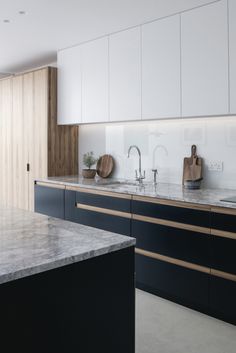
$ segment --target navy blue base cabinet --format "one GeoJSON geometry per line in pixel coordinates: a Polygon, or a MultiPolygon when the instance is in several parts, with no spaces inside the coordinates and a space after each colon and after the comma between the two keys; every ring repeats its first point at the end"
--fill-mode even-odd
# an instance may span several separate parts
{"type": "Polygon", "coordinates": [[[178,202],[121,194],[78,188],[74,190],[49,188],[35,185],[35,208],[38,212],[112,232],[135,237],[137,242],[136,247],[136,287],[203,312],[232,323],[236,324],[236,307],[235,303],[236,291],[236,210],[206,206],[188,204],[183,202],[178,202]]]}
{"type": "Polygon", "coordinates": [[[53,187],[49,187],[35,183],[35,212],[36,212],[53,217],[64,219],[65,217],[65,190],[63,189],[53,187]]]}
{"type": "Polygon", "coordinates": [[[1,332],[1,345],[3,353],[105,353],[135,353],[135,294],[134,271],[134,247],[125,249],[34,275],[6,283],[0,284],[1,318],[0,324],[1,332]]]}
{"type": "Polygon", "coordinates": [[[131,235],[131,228],[130,199],[125,199],[117,197],[113,197],[104,195],[66,190],[65,193],[65,219],[67,220],[86,225],[129,236],[131,235]]]}

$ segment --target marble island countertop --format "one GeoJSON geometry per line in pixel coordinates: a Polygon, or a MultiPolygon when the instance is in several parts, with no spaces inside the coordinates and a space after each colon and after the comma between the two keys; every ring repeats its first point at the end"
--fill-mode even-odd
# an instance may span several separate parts
{"type": "Polygon", "coordinates": [[[223,199],[236,196],[236,190],[224,189],[213,189],[188,190],[184,189],[182,185],[162,183],[158,183],[156,186],[149,182],[146,183],[141,187],[135,182],[109,178],[110,179],[103,179],[99,178],[91,179],[84,179],[79,176],[66,176],[64,177],[54,177],[37,180],[39,181],[49,183],[53,183],[59,185],[79,187],[83,188],[94,189],[118,193],[124,193],[132,195],[144,196],[176,201],[207,205],[214,207],[223,207],[236,209],[236,203],[220,201],[223,199]]]}
{"type": "Polygon", "coordinates": [[[46,216],[31,212],[16,209],[0,207],[0,284],[21,278],[91,258],[102,255],[135,245],[135,239],[128,237],[89,227],[46,216]]]}

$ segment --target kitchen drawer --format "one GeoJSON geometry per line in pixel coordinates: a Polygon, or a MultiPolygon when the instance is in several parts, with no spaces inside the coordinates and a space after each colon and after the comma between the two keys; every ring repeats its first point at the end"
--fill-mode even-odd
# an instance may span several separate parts
{"type": "MultiPolygon", "coordinates": [[[[115,233],[119,233],[125,235],[131,235],[131,215],[127,212],[123,212],[123,209],[128,209],[130,204],[130,200],[123,199],[124,202],[122,210],[118,209],[118,203],[116,202],[115,205],[116,209],[112,208],[109,199],[109,203],[104,204],[104,200],[102,196],[98,198],[91,194],[92,198],[88,197],[90,194],[69,190],[65,190],[65,219],[74,222],[110,231],[115,233]],[[91,202],[90,204],[86,204],[85,201],[91,202]],[[102,205],[98,202],[102,200],[102,205]],[[125,202],[128,201],[128,204],[125,202]]],[[[118,201],[123,201],[119,198],[118,201]]],[[[116,201],[118,200],[114,198],[116,201]]]]}
{"type": "Polygon", "coordinates": [[[231,214],[227,214],[221,213],[212,212],[211,219],[211,228],[224,231],[236,233],[236,213],[235,215],[231,214]]]}
{"type": "Polygon", "coordinates": [[[65,215],[65,210],[64,206],[65,200],[65,190],[62,188],[57,188],[54,186],[49,186],[49,187],[36,184],[35,185],[35,212],[41,213],[49,216],[64,219],[65,215]]]}
{"type": "Polygon", "coordinates": [[[136,200],[132,200],[132,214],[142,215],[148,217],[156,218],[186,224],[187,224],[210,228],[210,212],[197,209],[188,208],[183,207],[184,203],[180,208],[170,204],[164,204],[156,202],[148,202],[136,200]]]}
{"type": "Polygon", "coordinates": [[[174,228],[135,220],[132,220],[132,236],[136,238],[137,242],[136,247],[142,249],[172,257],[204,266],[210,267],[210,248],[211,236],[206,234],[198,233],[181,229],[174,228]]]}
{"type": "Polygon", "coordinates": [[[89,192],[76,192],[76,202],[97,207],[126,212],[130,213],[131,209],[131,197],[124,195],[120,195],[120,197],[116,196],[112,196],[112,194],[108,195],[94,192],[95,193],[89,192]]]}
{"type": "Polygon", "coordinates": [[[213,238],[212,245],[212,267],[215,269],[225,272],[236,274],[236,239],[231,239],[223,237],[214,236],[213,238]]]}
{"type": "Polygon", "coordinates": [[[98,228],[112,232],[130,236],[131,232],[131,221],[130,219],[117,216],[110,215],[103,213],[82,209],[77,208],[75,212],[75,216],[74,221],[78,223],[93,227],[98,228]]]}
{"type": "Polygon", "coordinates": [[[184,304],[198,308],[199,307],[203,310],[207,309],[208,303],[208,274],[189,269],[162,261],[154,259],[138,254],[136,254],[136,279],[137,287],[151,292],[184,304]]]}
{"type": "Polygon", "coordinates": [[[236,295],[236,282],[214,276],[211,276],[210,283],[210,293],[209,297],[210,309],[214,315],[226,321],[232,322],[232,323],[236,324],[236,307],[235,303],[236,295]]]}

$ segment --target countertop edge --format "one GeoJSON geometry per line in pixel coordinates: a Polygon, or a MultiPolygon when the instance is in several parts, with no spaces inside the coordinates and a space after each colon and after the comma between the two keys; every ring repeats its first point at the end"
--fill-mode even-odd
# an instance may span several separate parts
{"type": "MultiPolygon", "coordinates": [[[[68,186],[81,188],[86,189],[98,190],[111,193],[118,194],[122,194],[134,196],[139,196],[149,198],[153,198],[161,200],[173,201],[178,202],[194,204],[201,206],[208,206],[209,208],[214,207],[236,210],[236,204],[229,202],[225,202],[218,200],[215,202],[211,202],[204,200],[200,199],[196,200],[192,199],[186,200],[188,199],[182,199],[181,197],[165,195],[144,194],[140,192],[135,192],[131,190],[121,190],[123,189],[115,190],[113,187],[112,189],[103,185],[85,185],[81,183],[76,183],[65,181],[56,180],[44,178],[42,178],[35,180],[35,183],[40,182],[48,184],[61,185],[68,186]]],[[[213,193],[217,190],[218,191],[224,191],[229,192],[229,189],[202,189],[202,191],[209,190],[213,193]]],[[[168,184],[173,186],[180,187],[180,185],[174,184],[168,184]]],[[[235,194],[236,196],[236,189],[235,194]]]]}
{"type": "Polygon", "coordinates": [[[135,246],[136,242],[135,238],[129,238],[128,240],[100,249],[91,251],[76,255],[72,255],[68,257],[55,260],[51,262],[46,262],[42,264],[14,271],[12,273],[4,274],[0,275],[0,284],[8,283],[15,280],[19,280],[27,277],[48,271],[62,267],[94,258],[100,256],[115,252],[123,249],[135,246]]]}

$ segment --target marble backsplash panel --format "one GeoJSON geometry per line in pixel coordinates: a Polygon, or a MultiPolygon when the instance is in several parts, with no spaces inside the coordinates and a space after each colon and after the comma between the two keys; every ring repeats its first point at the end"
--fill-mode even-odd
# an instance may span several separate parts
{"type": "Polygon", "coordinates": [[[83,167],[82,162],[82,157],[85,152],[92,150],[97,157],[103,154],[108,153],[114,157],[116,164],[113,176],[119,178],[134,179],[135,171],[138,167],[138,161],[137,152],[133,150],[129,159],[127,157],[128,147],[133,144],[137,145],[140,149],[142,153],[142,169],[146,169],[146,180],[152,180],[152,169],[158,169],[158,181],[181,184],[182,180],[183,164],[183,158],[190,155],[191,145],[196,143],[198,155],[202,157],[204,161],[204,187],[229,188],[236,189],[236,117],[217,117],[215,118],[183,119],[125,123],[121,123],[86,125],[80,126],[79,141],[79,150],[80,154],[79,163],[80,172],[83,167]],[[208,171],[208,165],[210,161],[223,161],[223,172],[208,171]]]}

